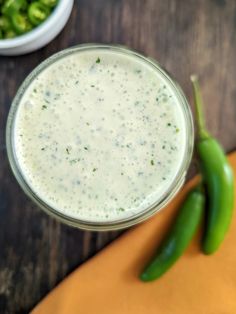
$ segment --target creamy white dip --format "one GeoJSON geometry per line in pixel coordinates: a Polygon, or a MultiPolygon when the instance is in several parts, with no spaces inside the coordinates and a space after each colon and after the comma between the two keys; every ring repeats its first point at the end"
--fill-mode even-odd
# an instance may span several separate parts
{"type": "Polygon", "coordinates": [[[141,58],[119,52],[100,49],[72,53],[63,57],[49,66],[34,79],[22,97],[17,111],[14,129],[15,150],[19,166],[25,179],[35,194],[56,210],[68,216],[87,221],[103,222],[123,219],[138,214],[162,198],[174,180],[182,164],[186,145],[186,127],[183,110],[169,81],[156,69],[141,58]]]}

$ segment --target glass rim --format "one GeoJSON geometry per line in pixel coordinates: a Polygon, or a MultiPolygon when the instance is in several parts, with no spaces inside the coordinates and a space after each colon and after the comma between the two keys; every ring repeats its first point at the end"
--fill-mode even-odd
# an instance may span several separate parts
{"type": "Polygon", "coordinates": [[[6,142],[7,154],[10,166],[17,181],[27,196],[43,210],[49,215],[66,224],[75,227],[86,230],[95,231],[109,231],[127,228],[143,221],[147,219],[165,207],[176,194],[183,185],[188,168],[192,158],[194,138],[194,131],[193,120],[189,104],[181,88],[177,82],[171,78],[169,74],[161,67],[157,61],[152,58],[143,55],[135,51],[124,46],[118,45],[100,44],[92,43],[90,44],[83,44],[71,47],[60,51],[54,54],[39,64],[24,80],[20,86],[12,102],[8,116],[6,128],[6,142]],[[138,58],[152,66],[157,71],[162,75],[169,84],[182,108],[186,127],[186,139],[184,156],[180,167],[172,183],[159,200],[158,200],[140,212],[132,216],[117,220],[104,222],[93,221],[89,221],[71,217],[66,215],[49,205],[37,195],[26,181],[17,160],[14,144],[14,128],[16,113],[22,97],[29,86],[39,74],[49,66],[58,60],[68,55],[81,51],[93,49],[105,49],[115,51],[138,58]]]}

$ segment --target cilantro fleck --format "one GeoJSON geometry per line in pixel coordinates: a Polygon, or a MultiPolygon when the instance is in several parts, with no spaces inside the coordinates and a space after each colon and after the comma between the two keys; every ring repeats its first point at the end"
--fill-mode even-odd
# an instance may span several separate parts
{"type": "Polygon", "coordinates": [[[88,150],[88,147],[84,147],[85,150],[88,150]]]}
{"type": "Polygon", "coordinates": [[[80,159],[73,159],[69,161],[71,165],[76,163],[80,161],[80,159]]]}
{"type": "Polygon", "coordinates": [[[89,126],[91,124],[89,122],[85,122],[87,123],[85,124],[89,126]]]}
{"type": "Polygon", "coordinates": [[[154,164],[154,160],[151,160],[150,163],[153,167],[154,164]]]}
{"type": "Polygon", "coordinates": [[[95,87],[95,85],[91,85],[91,87],[95,87]]]}
{"type": "Polygon", "coordinates": [[[71,148],[69,147],[67,147],[66,150],[67,154],[71,154],[70,153],[71,148]]]}
{"type": "Polygon", "coordinates": [[[48,106],[44,105],[42,106],[42,110],[47,109],[47,107],[48,106]]]}
{"type": "Polygon", "coordinates": [[[93,172],[97,171],[97,168],[93,168],[93,172]]]}
{"type": "Polygon", "coordinates": [[[179,133],[180,131],[179,127],[178,129],[177,127],[175,130],[176,133],[179,133]]]}
{"type": "Polygon", "coordinates": [[[125,209],[123,208],[118,208],[117,210],[121,212],[125,211],[125,209]]]}
{"type": "Polygon", "coordinates": [[[37,89],[35,87],[33,90],[34,93],[37,93],[37,89]]]}
{"type": "Polygon", "coordinates": [[[96,63],[100,63],[100,61],[101,61],[99,57],[98,57],[96,61],[96,63]]]}
{"type": "Polygon", "coordinates": [[[41,150],[44,151],[45,149],[45,147],[42,147],[41,150]]]}
{"type": "Polygon", "coordinates": [[[122,177],[124,174],[122,171],[121,173],[122,177]]]}
{"type": "Polygon", "coordinates": [[[171,123],[167,123],[167,126],[171,126],[171,123]]]}

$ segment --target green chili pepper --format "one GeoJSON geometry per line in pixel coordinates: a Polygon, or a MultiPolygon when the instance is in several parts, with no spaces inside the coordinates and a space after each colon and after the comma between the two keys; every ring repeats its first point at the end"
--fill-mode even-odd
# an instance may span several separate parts
{"type": "Polygon", "coordinates": [[[197,77],[193,75],[191,78],[193,84],[198,127],[198,139],[196,145],[205,184],[208,200],[208,206],[206,214],[206,220],[205,233],[203,239],[202,249],[205,254],[212,254],[218,249],[224,238],[231,222],[234,199],[234,182],[232,169],[227,159],[221,146],[216,139],[211,136],[206,129],[202,109],[202,102],[199,85],[197,77]]]}
{"type": "Polygon", "coordinates": [[[1,32],[0,39],[8,38],[12,38],[30,31],[33,27],[37,26],[47,19],[51,12],[53,7],[55,7],[59,0],[0,0],[0,8],[2,15],[0,15],[0,28],[1,32]]]}
{"type": "Polygon", "coordinates": [[[10,39],[13,38],[17,36],[17,34],[14,30],[10,29],[11,30],[7,30],[4,34],[4,38],[6,39],[10,39]]]}
{"type": "Polygon", "coordinates": [[[55,7],[58,1],[59,0],[39,0],[40,2],[46,6],[50,7],[51,8],[55,7]]]}
{"type": "Polygon", "coordinates": [[[27,8],[27,4],[28,5],[26,0],[6,0],[4,4],[1,11],[3,14],[9,16],[10,18],[12,14],[20,11],[21,10],[25,10],[27,8]]]}
{"type": "Polygon", "coordinates": [[[12,28],[12,26],[10,20],[9,21],[8,17],[4,16],[1,16],[0,19],[0,28],[5,31],[6,30],[8,30],[12,28]]]}
{"type": "Polygon", "coordinates": [[[157,251],[156,255],[146,267],[142,273],[141,272],[140,279],[143,281],[151,281],[156,279],[162,276],[177,260],[181,256],[193,237],[199,225],[203,213],[204,203],[205,198],[201,186],[199,186],[190,191],[181,207],[176,219],[172,227],[167,235],[164,239],[157,251]]]}
{"type": "Polygon", "coordinates": [[[28,19],[29,18],[25,15],[17,13],[13,13],[11,18],[12,24],[14,29],[17,34],[22,34],[31,30],[32,28],[32,26],[28,19]]]}
{"type": "Polygon", "coordinates": [[[43,4],[39,2],[34,2],[30,4],[28,10],[28,15],[29,19],[33,25],[37,26],[45,20],[46,20],[50,13],[50,9],[46,6],[43,4]]]}

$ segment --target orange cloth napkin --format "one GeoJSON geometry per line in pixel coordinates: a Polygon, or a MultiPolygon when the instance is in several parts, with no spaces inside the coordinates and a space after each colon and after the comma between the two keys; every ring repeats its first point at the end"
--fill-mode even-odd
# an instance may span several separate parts
{"type": "MultiPolygon", "coordinates": [[[[234,215],[230,230],[220,250],[212,256],[206,256],[201,253],[199,245],[200,231],[186,252],[168,273],[158,280],[150,283],[143,283],[138,279],[138,275],[146,262],[153,253],[174,216],[187,191],[197,182],[198,177],[190,181],[167,207],[150,220],[127,232],[94,257],[74,271],[33,309],[32,314],[191,314],[236,314],[236,215],[234,215]]],[[[236,176],[236,151],[229,158],[236,176]]]]}

